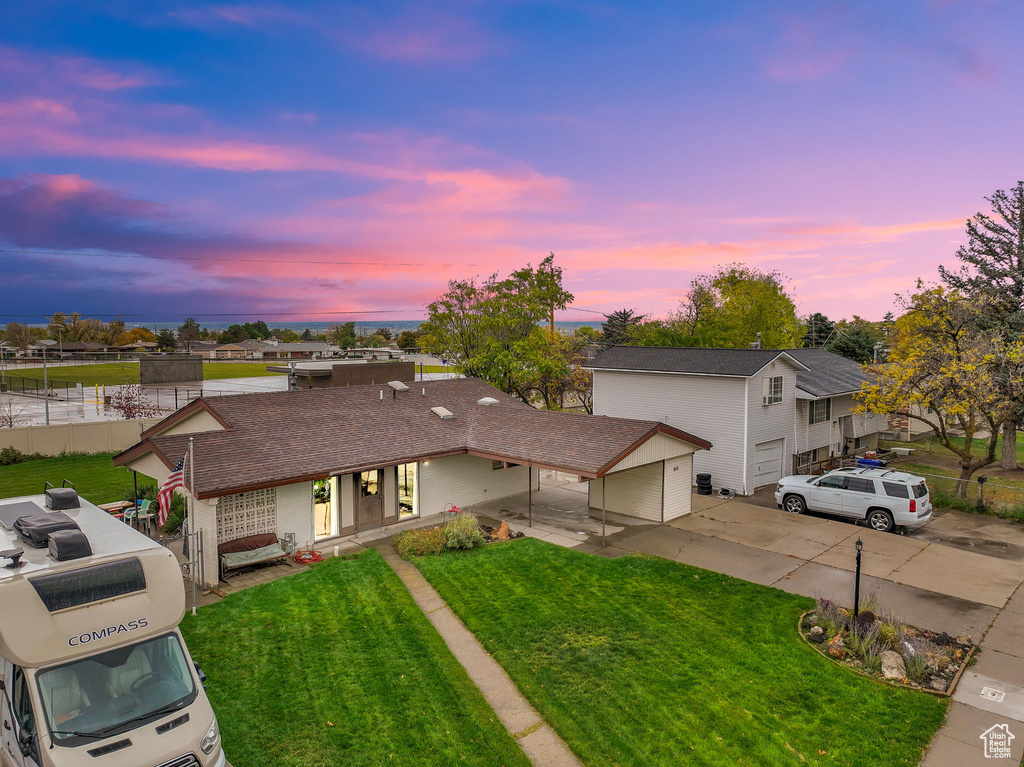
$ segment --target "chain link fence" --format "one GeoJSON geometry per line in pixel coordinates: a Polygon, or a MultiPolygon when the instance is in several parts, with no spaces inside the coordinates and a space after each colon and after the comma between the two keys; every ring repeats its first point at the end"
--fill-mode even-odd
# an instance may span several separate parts
{"type": "Polygon", "coordinates": [[[32,397],[58,399],[65,401],[85,402],[85,387],[80,383],[61,381],[45,381],[40,378],[34,378],[6,375],[0,383],[0,392],[23,395],[32,397]]]}

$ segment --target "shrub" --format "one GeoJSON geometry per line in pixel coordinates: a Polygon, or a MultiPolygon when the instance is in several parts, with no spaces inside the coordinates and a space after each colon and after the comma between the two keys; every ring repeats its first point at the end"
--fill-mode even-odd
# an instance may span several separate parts
{"type": "Polygon", "coordinates": [[[394,543],[394,548],[403,559],[409,559],[414,556],[423,556],[429,554],[441,554],[445,547],[445,529],[441,527],[433,527],[431,528],[422,528],[405,531],[396,536],[394,543]]]}
{"type": "Polygon", "coordinates": [[[857,622],[853,622],[845,639],[846,645],[855,656],[867,664],[869,654],[878,645],[879,627],[877,623],[865,624],[857,622]]]}
{"type": "Polygon", "coordinates": [[[173,534],[177,532],[183,525],[185,518],[186,502],[184,497],[180,495],[174,495],[172,498],[170,511],[161,530],[166,533],[173,534]]]}
{"type": "Polygon", "coordinates": [[[940,654],[937,645],[927,640],[909,636],[904,633],[901,637],[901,649],[907,673],[907,677],[910,681],[919,682],[928,676],[935,667],[935,660],[940,654]]]}
{"type": "Polygon", "coordinates": [[[37,452],[32,454],[26,454],[11,446],[0,449],[0,466],[12,465],[34,460],[39,460],[46,457],[37,452]]]}
{"type": "Polygon", "coordinates": [[[477,519],[474,514],[463,512],[456,516],[447,523],[443,529],[444,533],[445,548],[451,550],[467,550],[483,545],[485,540],[479,528],[477,519]]]}
{"type": "Polygon", "coordinates": [[[879,639],[886,649],[895,650],[899,651],[900,638],[902,631],[902,627],[896,622],[889,620],[883,620],[879,622],[879,639]]]}
{"type": "Polygon", "coordinates": [[[847,618],[839,606],[831,600],[823,598],[817,598],[816,611],[818,618],[818,624],[823,630],[827,638],[831,638],[838,634],[842,633],[847,627],[847,618]]]}

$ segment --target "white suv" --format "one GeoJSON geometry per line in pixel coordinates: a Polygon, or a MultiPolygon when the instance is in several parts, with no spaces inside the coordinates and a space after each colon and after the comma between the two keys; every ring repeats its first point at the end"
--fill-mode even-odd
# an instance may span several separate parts
{"type": "Polygon", "coordinates": [[[872,529],[888,532],[897,529],[916,530],[928,522],[932,512],[928,487],[923,478],[906,473],[879,468],[843,468],[818,476],[795,475],[779,480],[774,499],[779,507],[793,513],[820,512],[866,522],[872,529]]]}

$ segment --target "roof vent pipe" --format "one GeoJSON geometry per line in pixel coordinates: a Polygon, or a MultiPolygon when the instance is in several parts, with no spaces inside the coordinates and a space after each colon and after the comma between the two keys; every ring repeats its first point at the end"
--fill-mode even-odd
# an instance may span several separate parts
{"type": "Polygon", "coordinates": [[[425,396],[426,394],[426,390],[424,386],[422,389],[422,395],[425,396]]]}

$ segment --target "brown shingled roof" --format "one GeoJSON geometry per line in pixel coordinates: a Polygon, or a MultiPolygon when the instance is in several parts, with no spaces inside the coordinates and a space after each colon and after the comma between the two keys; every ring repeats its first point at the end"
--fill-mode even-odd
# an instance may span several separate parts
{"type": "MultiPolygon", "coordinates": [[[[196,495],[203,498],[453,454],[468,453],[599,477],[635,447],[660,432],[707,450],[709,442],[658,422],[537,410],[481,381],[475,379],[418,382],[393,397],[391,388],[372,385],[205,398],[187,407],[209,409],[228,429],[191,434],[160,435],[162,423],[146,431],[143,441],[114,458],[115,465],[123,465],[151,449],[171,468],[185,454],[190,437],[194,438],[196,495]],[[429,409],[441,405],[456,414],[453,419],[441,419],[429,409]],[[485,396],[498,400],[498,405],[484,406],[476,403],[485,396]]],[[[181,420],[178,414],[164,420],[181,420]]]]}

